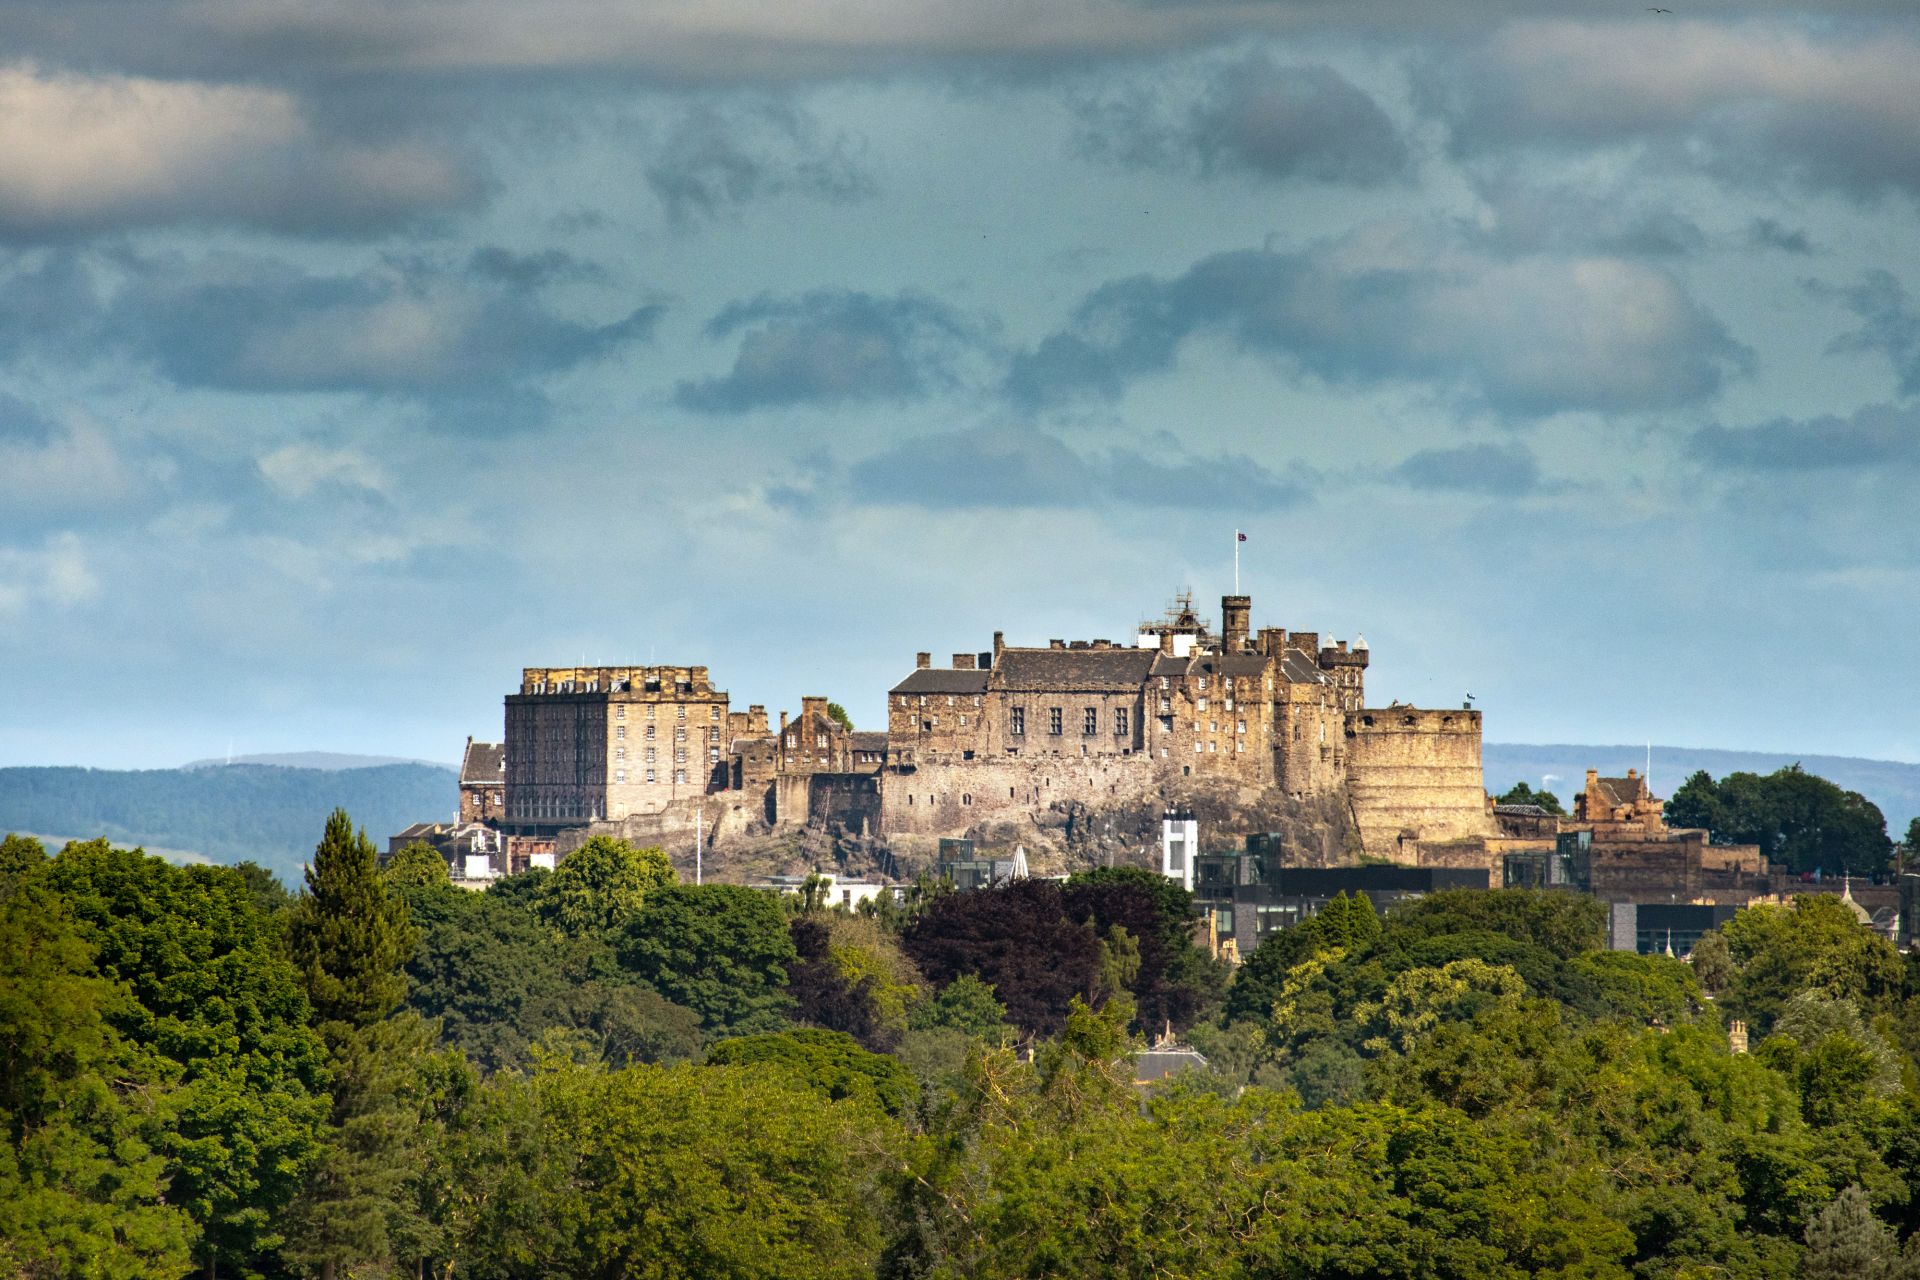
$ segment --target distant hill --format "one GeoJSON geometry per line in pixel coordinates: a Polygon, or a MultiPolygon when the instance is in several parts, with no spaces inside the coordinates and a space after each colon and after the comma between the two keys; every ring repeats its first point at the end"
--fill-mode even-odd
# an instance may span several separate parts
{"type": "Polygon", "coordinates": [[[290,887],[295,886],[333,808],[344,808],[382,850],[388,836],[415,822],[451,820],[457,808],[457,775],[451,768],[410,763],[335,770],[252,764],[167,770],[112,771],[65,767],[0,767],[0,832],[73,832],[122,844],[191,851],[225,864],[250,858],[274,870],[290,887]]]}
{"type": "Polygon", "coordinates": [[[197,769],[246,764],[271,765],[289,768],[334,771],[368,768],[399,764],[417,764],[441,768],[455,767],[443,762],[397,757],[349,754],[319,751],[235,755],[232,759],[214,758],[192,761],[179,767],[186,769],[197,769]]]}
{"type": "MultiPolygon", "coordinates": [[[[1862,758],[1654,746],[1652,750],[1652,786],[1656,795],[1667,798],[1690,774],[1703,769],[1717,779],[1736,770],[1766,774],[1797,761],[1804,769],[1865,796],[1883,810],[1892,838],[1901,839],[1912,817],[1920,816],[1920,765],[1862,758]]],[[[1644,771],[1648,765],[1646,745],[1595,746],[1591,745],[1486,743],[1483,747],[1483,771],[1487,790],[1498,795],[1518,781],[1553,791],[1571,809],[1573,797],[1584,786],[1585,770],[1596,767],[1604,776],[1622,776],[1629,767],[1644,771]]]]}

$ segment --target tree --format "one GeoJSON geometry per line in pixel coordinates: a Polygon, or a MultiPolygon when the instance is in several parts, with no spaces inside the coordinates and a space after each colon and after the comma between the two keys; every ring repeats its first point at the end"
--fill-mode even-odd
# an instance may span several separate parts
{"type": "Polygon", "coordinates": [[[384,882],[391,891],[404,893],[407,889],[451,886],[450,871],[445,857],[434,847],[422,841],[413,841],[391,856],[382,872],[384,882]]]}
{"type": "Polygon", "coordinates": [[[738,1037],[720,1042],[707,1055],[708,1066],[758,1066],[782,1071],[801,1085],[835,1101],[849,1099],[866,1102],[896,1116],[902,1113],[917,1095],[917,1084],[911,1072],[894,1058],[862,1049],[849,1035],[817,1028],[796,1029],[738,1037]]]}
{"type": "Polygon", "coordinates": [[[542,885],[539,908],[543,917],[560,930],[574,936],[593,935],[616,940],[653,891],[676,883],[676,877],[666,853],[656,847],[637,849],[623,840],[595,835],[567,857],[542,885]]]}
{"type": "Polygon", "coordinates": [[[43,867],[48,859],[44,846],[34,838],[8,833],[0,842],[0,902],[10,897],[19,883],[32,873],[43,867]]]}
{"type": "Polygon", "coordinates": [[[650,892],[629,924],[620,952],[622,964],[669,999],[697,1012],[706,1031],[742,1033],[777,1029],[789,1004],[783,989],[796,954],[781,906],[771,893],[730,885],[669,885],[650,892]]]}
{"type": "Polygon", "coordinates": [[[1538,790],[1533,789],[1524,781],[1518,781],[1505,793],[1496,798],[1496,803],[1502,805],[1534,805],[1555,816],[1566,816],[1566,811],[1557,795],[1544,787],[1538,790]]]}
{"type": "Polygon", "coordinates": [[[280,953],[278,933],[245,876],[233,868],[171,865],[159,858],[93,841],[71,844],[49,865],[44,882],[67,902],[81,933],[95,947],[101,975],[124,985],[132,1001],[115,1020],[125,1036],[175,1064],[179,1081],[168,1110],[150,1129],[149,1140],[167,1162],[170,1198],[190,1212],[202,1236],[203,1257],[216,1269],[250,1270],[282,1242],[279,1222],[317,1148],[327,1107],[323,1040],[307,1025],[310,1011],[295,970],[280,953]]]}
{"type": "Polygon", "coordinates": [[[578,1276],[727,1277],[731,1280],[852,1280],[873,1275],[880,1243],[881,1181],[905,1144],[897,1126],[877,1108],[859,1101],[827,1101],[786,1074],[757,1065],[649,1068],[607,1072],[555,1064],[535,1079],[546,1131],[538,1183],[549,1190],[531,1217],[544,1224],[537,1253],[525,1260],[542,1274],[578,1276]]]}
{"type": "Polygon", "coordinates": [[[1800,1273],[1808,1280],[1887,1280],[1898,1261],[1897,1241],[1892,1230],[1873,1215],[1867,1193],[1857,1185],[1849,1185],[1808,1222],[1805,1235],[1806,1249],[1800,1273]]]}
{"type": "Polygon", "coordinates": [[[147,1134],[172,1103],[175,1072],[161,1058],[123,1037],[113,1024],[134,1005],[123,986],[96,974],[91,948],[57,895],[31,883],[0,899],[0,1274],[24,1277],[89,1276],[112,1280],[184,1274],[199,1227],[169,1195],[164,1160],[148,1143],[147,1134]]]}
{"type": "Polygon", "coordinates": [[[1060,884],[1042,880],[1023,880],[998,888],[934,897],[903,933],[904,948],[922,972],[937,985],[944,985],[964,974],[973,974],[992,986],[1014,1025],[1030,1032],[1053,1035],[1064,1028],[1070,1000],[1091,994],[1097,979],[1099,944],[1094,931],[1067,914],[1060,884]]]}
{"type": "Polygon", "coordinates": [[[1751,843],[1759,846],[1764,858],[1785,864],[1790,871],[1877,872],[1886,868],[1893,850],[1881,811],[1864,797],[1804,771],[1797,763],[1765,776],[1742,772],[1730,773],[1717,784],[1706,772],[1695,772],[1667,803],[1666,820],[1675,826],[1705,827],[1715,843],[1751,843]]]}
{"type": "Polygon", "coordinates": [[[319,1022],[361,1028],[389,1014],[404,998],[406,982],[400,967],[416,945],[404,902],[388,892],[379,875],[374,847],[363,832],[356,833],[344,810],[333,811],[306,875],[306,890],[291,911],[287,926],[288,946],[319,1022]]]}
{"type": "Polygon", "coordinates": [[[910,1024],[915,1030],[948,1029],[960,1031],[973,1038],[996,1039],[1005,1031],[1006,1007],[995,997],[994,987],[971,974],[963,974],[948,984],[931,1000],[917,1006],[910,1017],[910,1024]]]}
{"type": "Polygon", "coordinates": [[[842,705],[836,702],[828,702],[826,712],[829,717],[850,733],[854,731],[854,724],[850,715],[842,705]]]}
{"type": "Polygon", "coordinates": [[[1724,999],[1728,1007],[1763,1032],[1793,996],[1810,988],[1852,1001],[1869,1013],[1881,1013],[1904,987],[1905,971],[1899,955],[1892,945],[1856,920],[1848,906],[1832,894],[1810,894],[1793,899],[1791,906],[1760,905],[1744,909],[1720,928],[1738,972],[1724,999]]]}

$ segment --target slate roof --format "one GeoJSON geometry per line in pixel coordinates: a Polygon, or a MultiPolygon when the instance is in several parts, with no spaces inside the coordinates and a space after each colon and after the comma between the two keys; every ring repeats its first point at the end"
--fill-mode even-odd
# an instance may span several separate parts
{"type": "Polygon", "coordinates": [[[1326,683],[1326,675],[1318,667],[1316,657],[1299,650],[1288,649],[1282,659],[1282,674],[1284,679],[1291,683],[1326,683]]]}
{"type": "Polygon", "coordinates": [[[459,780],[461,785],[504,785],[504,748],[502,744],[476,742],[469,739],[463,760],[459,780]]]}
{"type": "Polygon", "coordinates": [[[1497,804],[1492,808],[1495,815],[1534,818],[1543,818],[1551,816],[1542,806],[1531,804],[1497,804]]]}
{"type": "Polygon", "coordinates": [[[1616,778],[1598,777],[1597,782],[1602,795],[1608,804],[1614,806],[1625,806],[1637,803],[1641,798],[1641,785],[1643,780],[1637,777],[1631,778],[1616,778]]]}
{"type": "Polygon", "coordinates": [[[858,751],[884,753],[887,747],[888,737],[886,732],[856,731],[851,736],[851,746],[853,750],[858,751]]]}
{"type": "Polygon", "coordinates": [[[964,670],[933,668],[916,669],[916,670],[890,690],[890,694],[981,694],[985,692],[990,672],[983,670],[964,670]]]}
{"type": "Polygon", "coordinates": [[[1157,656],[1157,651],[1119,648],[1099,649],[1047,649],[1005,649],[995,668],[995,687],[1010,690],[1136,690],[1144,684],[1157,656]]]}
{"type": "Polygon", "coordinates": [[[1157,1047],[1138,1051],[1135,1055],[1135,1081],[1141,1083],[1156,1082],[1185,1069],[1205,1070],[1209,1061],[1197,1051],[1189,1047],[1176,1045],[1157,1047]]]}

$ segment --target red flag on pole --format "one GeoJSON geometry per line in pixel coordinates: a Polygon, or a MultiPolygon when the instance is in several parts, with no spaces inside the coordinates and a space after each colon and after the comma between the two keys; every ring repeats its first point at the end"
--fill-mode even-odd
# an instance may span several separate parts
{"type": "Polygon", "coordinates": [[[1243,542],[1247,541],[1247,535],[1243,532],[1236,531],[1236,534],[1238,542],[1243,542]]]}

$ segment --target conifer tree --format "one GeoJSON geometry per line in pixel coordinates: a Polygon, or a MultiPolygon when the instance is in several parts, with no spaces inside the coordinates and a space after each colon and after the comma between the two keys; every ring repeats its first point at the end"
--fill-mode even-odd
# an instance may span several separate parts
{"type": "Polygon", "coordinates": [[[362,1028],[388,1015],[405,996],[405,978],[401,968],[416,944],[404,901],[389,893],[378,872],[375,850],[363,831],[356,833],[346,812],[337,809],[329,819],[306,876],[307,893],[299,900],[288,923],[288,946],[304,982],[318,1022],[362,1028]]]}
{"type": "Polygon", "coordinates": [[[1859,1185],[1850,1185],[1808,1222],[1805,1238],[1807,1248],[1802,1260],[1802,1273],[1806,1280],[1884,1280],[1891,1275],[1899,1254],[1893,1231],[1873,1214],[1867,1194],[1859,1185]]]}

